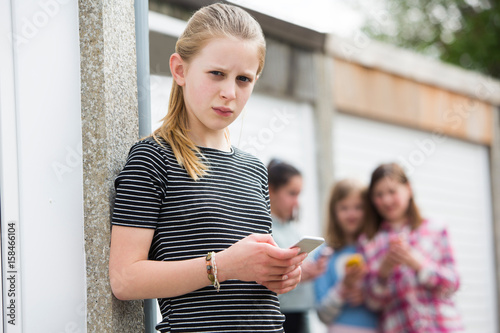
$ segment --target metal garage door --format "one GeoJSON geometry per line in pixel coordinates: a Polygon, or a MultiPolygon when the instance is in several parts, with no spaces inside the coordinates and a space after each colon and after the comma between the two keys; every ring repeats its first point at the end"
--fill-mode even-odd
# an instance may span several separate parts
{"type": "Polygon", "coordinates": [[[380,163],[395,161],[404,166],[412,182],[417,202],[425,216],[442,219],[448,225],[462,282],[461,287],[456,296],[457,302],[463,316],[467,332],[474,333],[497,333],[496,302],[496,287],[494,277],[494,255],[489,160],[487,147],[454,139],[439,137],[430,133],[405,128],[341,114],[334,119],[334,167],[335,179],[346,177],[357,177],[368,183],[371,171],[380,163]]]}

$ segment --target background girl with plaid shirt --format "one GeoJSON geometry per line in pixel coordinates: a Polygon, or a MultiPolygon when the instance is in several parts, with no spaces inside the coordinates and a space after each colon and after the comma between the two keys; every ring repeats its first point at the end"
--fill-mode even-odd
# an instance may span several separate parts
{"type": "Polygon", "coordinates": [[[381,330],[386,333],[411,333],[454,332],[463,331],[461,319],[451,297],[459,287],[459,279],[447,231],[445,227],[427,219],[423,219],[415,202],[409,181],[403,170],[399,165],[392,163],[379,166],[372,174],[367,196],[369,201],[366,214],[365,232],[360,241],[362,251],[366,259],[368,272],[365,277],[365,302],[371,309],[381,311],[381,330]]]}

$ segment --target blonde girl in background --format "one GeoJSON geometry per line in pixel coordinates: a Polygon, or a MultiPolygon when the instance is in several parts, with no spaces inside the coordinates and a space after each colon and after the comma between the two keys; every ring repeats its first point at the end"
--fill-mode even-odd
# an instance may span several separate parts
{"type": "Polygon", "coordinates": [[[283,332],[284,317],[280,312],[277,293],[285,293],[295,288],[301,277],[301,264],[306,255],[298,255],[299,249],[279,249],[271,235],[271,221],[266,168],[258,159],[230,145],[227,128],[241,113],[264,66],[265,42],[260,26],[248,13],[234,5],[215,4],[200,9],[193,15],[176,44],[176,52],[169,58],[173,82],[168,112],[161,127],[150,137],[136,143],[131,149],[125,166],[115,181],[116,199],[113,214],[109,269],[111,286],[115,296],[122,300],[157,298],[163,318],[156,328],[162,332],[283,332]]]}
{"type": "Polygon", "coordinates": [[[365,272],[364,261],[358,252],[358,239],[363,228],[364,204],[364,186],[359,182],[352,179],[345,179],[336,183],[332,190],[328,204],[326,241],[328,246],[335,250],[329,260],[326,272],[315,281],[316,308],[320,320],[327,325],[329,333],[376,333],[378,326],[378,315],[364,305],[364,301],[362,283],[365,272]]]}
{"type": "Polygon", "coordinates": [[[381,165],[373,171],[368,191],[369,206],[367,205],[365,236],[362,241],[362,249],[367,261],[366,290],[367,303],[372,309],[381,310],[381,326],[384,333],[456,332],[463,330],[461,319],[451,297],[459,287],[459,277],[456,270],[454,257],[450,244],[447,229],[435,221],[422,218],[414,199],[410,183],[402,168],[394,163],[381,165]]]}

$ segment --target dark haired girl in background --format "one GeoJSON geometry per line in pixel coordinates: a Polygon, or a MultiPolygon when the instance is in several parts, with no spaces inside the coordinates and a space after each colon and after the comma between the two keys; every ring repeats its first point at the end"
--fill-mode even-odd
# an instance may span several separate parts
{"type": "MultiPolygon", "coordinates": [[[[299,204],[298,198],[302,188],[302,178],[301,174],[293,165],[274,159],[268,164],[268,178],[271,209],[271,214],[273,222],[273,238],[280,247],[285,248],[300,239],[301,235],[297,229],[293,221],[297,219],[297,215],[299,204]]],[[[286,333],[309,333],[308,311],[314,307],[314,297],[312,285],[305,281],[311,281],[324,272],[326,268],[327,256],[316,261],[309,260],[304,262],[302,266],[302,274],[301,283],[292,291],[286,294],[279,295],[281,310],[285,315],[284,329],[286,333]]]]}

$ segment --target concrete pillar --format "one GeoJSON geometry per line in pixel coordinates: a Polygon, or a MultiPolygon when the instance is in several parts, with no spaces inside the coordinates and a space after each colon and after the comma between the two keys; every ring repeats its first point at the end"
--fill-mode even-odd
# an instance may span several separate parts
{"type": "Polygon", "coordinates": [[[317,152],[318,178],[320,205],[320,215],[322,228],[325,229],[325,221],[327,209],[327,203],[333,180],[333,122],[335,110],[333,100],[333,59],[323,54],[317,53],[314,56],[314,66],[317,83],[316,85],[315,110],[316,132],[317,152]]]}
{"type": "Polygon", "coordinates": [[[494,241],[496,253],[496,267],[497,289],[497,318],[500,318],[500,108],[497,107],[494,111],[492,128],[493,126],[493,138],[490,150],[491,166],[492,188],[493,224],[494,222],[494,241]]]}
{"type": "Polygon", "coordinates": [[[111,206],[114,198],[113,182],[124,163],[130,146],[138,139],[138,113],[135,36],[134,1],[102,0],[79,0],[79,11],[81,72],[81,105],[83,154],[84,212],[84,225],[87,285],[87,332],[144,332],[143,301],[125,302],[119,301],[112,295],[109,282],[108,268],[111,206]]]}

